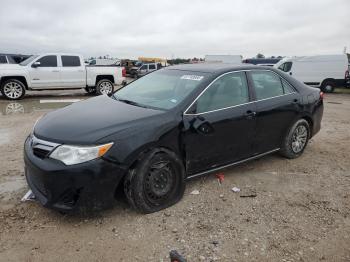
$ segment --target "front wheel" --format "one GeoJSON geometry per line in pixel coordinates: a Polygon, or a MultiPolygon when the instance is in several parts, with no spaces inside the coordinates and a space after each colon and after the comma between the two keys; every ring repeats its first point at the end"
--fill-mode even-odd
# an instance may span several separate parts
{"type": "Polygon", "coordinates": [[[96,93],[99,95],[106,95],[110,96],[112,95],[114,91],[114,87],[113,82],[107,79],[103,79],[99,81],[96,86],[96,93]]]}
{"type": "Polygon", "coordinates": [[[185,188],[185,173],[182,162],[174,153],[167,150],[161,150],[155,149],[148,153],[140,159],[138,163],[134,169],[131,169],[124,179],[124,191],[130,205],[143,213],[152,213],[168,207],[178,202],[183,196],[185,188]]]}
{"type": "Polygon", "coordinates": [[[0,90],[2,94],[6,99],[13,100],[18,100],[24,97],[25,93],[25,88],[24,84],[20,81],[15,79],[11,79],[4,81],[0,88],[0,90]]]}
{"type": "Polygon", "coordinates": [[[308,122],[304,119],[300,119],[290,128],[285,138],[284,139],[280,153],[285,157],[291,159],[299,157],[303,152],[305,148],[307,145],[310,135],[310,127],[308,122]]]}

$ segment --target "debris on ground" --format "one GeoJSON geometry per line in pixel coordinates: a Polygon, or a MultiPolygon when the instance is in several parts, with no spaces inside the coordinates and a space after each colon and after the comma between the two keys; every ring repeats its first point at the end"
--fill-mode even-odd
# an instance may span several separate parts
{"type": "Polygon", "coordinates": [[[224,179],[224,173],[219,173],[215,174],[215,175],[218,180],[219,185],[221,185],[223,183],[224,179]]]}
{"type": "Polygon", "coordinates": [[[246,189],[248,190],[243,190],[241,194],[240,193],[240,197],[244,198],[245,197],[251,197],[253,198],[257,196],[257,194],[255,190],[251,189],[246,189]]]}
{"type": "Polygon", "coordinates": [[[32,191],[33,190],[29,190],[22,198],[21,200],[22,202],[29,201],[36,201],[36,198],[32,191]]]}
{"type": "Polygon", "coordinates": [[[236,187],[234,187],[230,190],[236,193],[240,192],[240,188],[236,187]]]}
{"type": "Polygon", "coordinates": [[[169,256],[170,254],[170,258],[171,262],[187,262],[187,260],[175,250],[171,250],[169,256]]]}
{"type": "Polygon", "coordinates": [[[189,194],[194,195],[199,195],[200,194],[199,190],[194,190],[189,194]]]}

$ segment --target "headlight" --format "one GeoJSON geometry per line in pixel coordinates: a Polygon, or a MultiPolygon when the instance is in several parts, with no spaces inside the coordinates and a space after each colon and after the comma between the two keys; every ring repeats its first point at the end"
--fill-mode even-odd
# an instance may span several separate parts
{"type": "Polygon", "coordinates": [[[114,143],[109,143],[103,145],[90,147],[86,146],[75,146],[63,145],[59,146],[50,154],[50,158],[56,159],[61,161],[65,164],[68,165],[72,165],[81,163],[85,162],[101,157],[110,149],[113,144],[114,143]]]}

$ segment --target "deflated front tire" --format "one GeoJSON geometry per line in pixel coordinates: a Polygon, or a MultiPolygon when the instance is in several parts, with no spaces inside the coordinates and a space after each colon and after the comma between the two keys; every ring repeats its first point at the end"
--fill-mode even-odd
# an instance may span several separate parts
{"type": "Polygon", "coordinates": [[[134,168],[129,171],[124,180],[124,191],[130,205],[142,213],[152,213],[168,207],[178,202],[183,196],[185,188],[185,173],[183,165],[180,159],[171,151],[164,149],[154,149],[141,157],[134,168]]]}

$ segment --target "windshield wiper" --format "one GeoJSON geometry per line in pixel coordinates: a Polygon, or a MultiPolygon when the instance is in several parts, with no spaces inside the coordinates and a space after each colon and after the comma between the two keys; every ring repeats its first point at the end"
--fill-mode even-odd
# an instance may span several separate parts
{"type": "Polygon", "coordinates": [[[149,108],[148,106],[141,104],[137,103],[137,102],[126,99],[122,99],[115,97],[117,101],[120,101],[125,103],[128,104],[136,106],[145,108],[149,108]]]}

